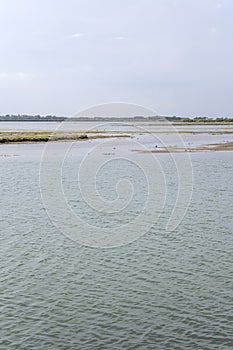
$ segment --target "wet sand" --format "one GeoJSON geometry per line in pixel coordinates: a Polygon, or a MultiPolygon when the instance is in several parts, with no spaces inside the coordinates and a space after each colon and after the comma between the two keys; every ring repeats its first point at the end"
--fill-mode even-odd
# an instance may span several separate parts
{"type": "Polygon", "coordinates": [[[142,153],[142,154],[153,153],[177,153],[188,152],[215,151],[233,151],[233,142],[227,142],[225,143],[213,144],[209,144],[201,146],[191,147],[162,147],[151,150],[133,150],[133,152],[142,153]]]}

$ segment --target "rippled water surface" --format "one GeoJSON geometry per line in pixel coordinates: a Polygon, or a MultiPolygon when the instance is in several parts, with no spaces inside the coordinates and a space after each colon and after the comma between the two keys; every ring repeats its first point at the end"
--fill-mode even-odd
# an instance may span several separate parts
{"type": "MultiPolygon", "coordinates": [[[[232,201],[233,191],[232,177],[233,167],[233,152],[196,153],[191,155],[194,177],[194,188],[191,204],[184,219],[177,229],[170,235],[165,232],[165,224],[173,208],[176,196],[177,184],[174,165],[169,154],[158,155],[158,159],[166,174],[167,196],[165,207],[159,220],[146,235],[128,245],[111,249],[98,249],[83,247],[67,238],[55,227],[49,219],[42,203],[39,186],[39,168],[43,145],[4,145],[0,150],[0,217],[1,223],[0,246],[0,349],[55,349],[101,349],[233,349],[233,235],[232,201]]],[[[76,194],[75,172],[82,159],[81,152],[75,157],[67,157],[64,173],[65,189],[70,205],[85,218],[86,209],[76,194]]],[[[110,166],[100,174],[98,181],[104,196],[111,199],[113,189],[109,185],[123,165],[119,164],[115,168],[110,166]]],[[[135,203],[130,212],[133,216],[140,208],[146,194],[142,179],[132,168],[133,183],[137,187],[135,203]]],[[[113,220],[127,221],[129,210],[113,220]]]]}

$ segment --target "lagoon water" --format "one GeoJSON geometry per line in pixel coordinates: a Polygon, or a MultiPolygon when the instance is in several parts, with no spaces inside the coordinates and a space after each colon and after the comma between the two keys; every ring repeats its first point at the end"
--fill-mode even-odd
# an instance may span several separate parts
{"type": "MultiPolygon", "coordinates": [[[[0,219],[1,223],[0,244],[0,349],[44,350],[97,349],[141,349],[233,349],[233,343],[233,206],[233,186],[232,182],[233,152],[204,152],[191,154],[194,178],[192,199],[184,219],[173,233],[167,234],[165,227],[176,200],[177,184],[175,167],[169,154],[156,155],[166,176],[167,196],[165,206],[160,218],[145,235],[130,244],[110,249],[99,249],[82,246],[66,237],[54,225],[48,217],[41,198],[39,183],[39,170],[44,144],[29,145],[2,145],[0,149],[0,219]]],[[[82,159],[84,150],[91,146],[84,141],[80,147],[79,143],[64,164],[64,187],[70,205],[85,218],[86,210],[77,191],[77,169],[82,159]]],[[[111,167],[99,174],[98,182],[103,185],[103,195],[111,199],[113,189],[111,184],[124,166],[119,163],[117,167],[111,167]]],[[[142,210],[142,203],[145,199],[145,187],[139,173],[131,171],[132,182],[136,187],[136,201],[130,210],[132,215],[142,210]]],[[[117,216],[118,221],[128,221],[129,210],[117,216]]],[[[105,227],[112,223],[111,219],[103,219],[105,227]]],[[[137,154],[142,162],[149,155],[137,154]]],[[[126,155],[130,160],[130,152],[126,155]]]]}

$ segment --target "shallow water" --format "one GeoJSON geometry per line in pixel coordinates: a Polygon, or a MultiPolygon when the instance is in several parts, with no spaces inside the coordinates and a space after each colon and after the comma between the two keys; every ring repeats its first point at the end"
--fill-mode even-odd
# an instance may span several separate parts
{"type": "MultiPolygon", "coordinates": [[[[232,203],[233,187],[232,182],[233,152],[215,152],[191,154],[194,177],[194,189],[191,203],[184,219],[177,229],[171,234],[166,233],[165,228],[176,199],[177,183],[175,166],[169,154],[159,154],[157,158],[166,176],[167,195],[165,208],[159,220],[144,236],[130,244],[111,249],[97,249],[81,246],[67,238],[55,227],[48,217],[41,198],[39,184],[39,168],[44,145],[2,145],[0,149],[0,218],[1,222],[0,247],[1,256],[0,265],[0,349],[7,349],[146,349],[232,349],[233,313],[233,230],[232,203]]],[[[113,218],[104,217],[97,223],[106,225],[124,222],[137,213],[145,199],[145,188],[142,176],[136,171],[119,163],[114,167],[110,166],[99,174],[98,183],[103,196],[110,200],[116,196],[111,185],[113,180],[127,172],[136,188],[134,201],[129,209],[113,218]]],[[[87,208],[80,198],[77,189],[77,169],[90,143],[75,144],[64,164],[64,189],[70,205],[85,219],[89,220],[87,208]]],[[[142,162],[149,155],[137,155],[142,162]]],[[[130,151],[126,150],[125,156],[130,159],[130,151]]]]}
{"type": "MultiPolygon", "coordinates": [[[[137,142],[142,143],[148,149],[153,150],[155,146],[160,147],[192,147],[229,142],[233,142],[233,129],[231,125],[173,125],[169,123],[165,125],[150,123],[108,122],[65,122],[61,123],[53,122],[0,122],[0,131],[5,132],[10,131],[49,130],[53,131],[54,130],[77,130],[81,131],[92,130],[104,130],[106,135],[106,131],[110,131],[109,134],[113,131],[123,133],[128,131],[130,136],[137,142]],[[134,136],[133,132],[137,133],[134,136]]],[[[92,136],[91,132],[88,136],[92,136]]],[[[123,142],[119,140],[120,144],[123,142]]]]}

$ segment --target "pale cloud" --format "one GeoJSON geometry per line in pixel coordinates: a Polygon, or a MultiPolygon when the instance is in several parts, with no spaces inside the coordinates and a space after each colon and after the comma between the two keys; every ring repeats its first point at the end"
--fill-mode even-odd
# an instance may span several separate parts
{"type": "Polygon", "coordinates": [[[117,36],[113,39],[118,40],[124,40],[127,39],[123,36],[117,36]]]}
{"type": "Polygon", "coordinates": [[[219,3],[216,5],[217,9],[221,9],[223,6],[223,4],[221,3],[219,3]]]}
{"type": "Polygon", "coordinates": [[[214,35],[212,36],[216,35],[217,31],[217,28],[215,27],[211,27],[209,30],[211,35],[214,35]]]}
{"type": "Polygon", "coordinates": [[[31,76],[30,74],[21,72],[0,72],[0,80],[22,80],[30,78],[31,76]]]}
{"type": "Polygon", "coordinates": [[[75,33],[70,36],[73,38],[79,38],[84,36],[84,33],[75,33]]]}

